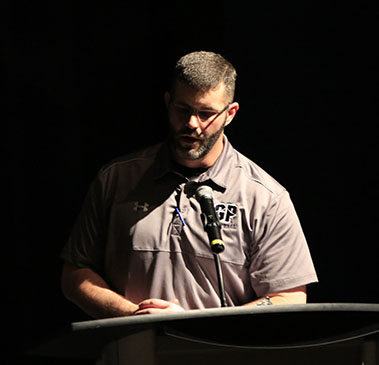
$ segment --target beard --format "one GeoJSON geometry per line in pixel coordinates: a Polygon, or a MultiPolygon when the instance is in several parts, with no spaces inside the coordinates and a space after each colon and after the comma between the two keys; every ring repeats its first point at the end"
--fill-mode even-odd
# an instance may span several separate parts
{"type": "Polygon", "coordinates": [[[182,159],[191,160],[197,160],[202,158],[208,154],[212,149],[217,141],[224,130],[226,122],[226,117],[225,120],[220,128],[214,133],[208,136],[203,135],[205,134],[198,135],[189,128],[187,127],[183,128],[182,130],[176,131],[171,127],[169,138],[170,144],[173,151],[176,156],[182,159]],[[186,136],[187,142],[183,141],[183,136],[186,136]]]}

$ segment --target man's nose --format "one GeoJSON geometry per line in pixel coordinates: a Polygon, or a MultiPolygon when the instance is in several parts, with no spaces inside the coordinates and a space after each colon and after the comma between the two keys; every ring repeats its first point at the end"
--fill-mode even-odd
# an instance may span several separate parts
{"type": "Polygon", "coordinates": [[[198,131],[201,130],[200,125],[199,119],[197,115],[194,113],[192,113],[189,117],[186,124],[190,129],[198,131]]]}

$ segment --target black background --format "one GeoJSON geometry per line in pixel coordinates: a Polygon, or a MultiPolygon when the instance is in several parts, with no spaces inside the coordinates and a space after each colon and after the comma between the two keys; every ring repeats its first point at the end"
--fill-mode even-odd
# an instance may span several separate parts
{"type": "MultiPolygon", "coordinates": [[[[236,66],[238,74],[236,99],[240,104],[240,112],[225,132],[234,147],[256,162],[289,190],[304,229],[321,283],[309,288],[309,302],[379,302],[376,228],[378,199],[377,154],[374,125],[376,114],[376,43],[373,12],[364,2],[349,8],[346,3],[290,2],[204,1],[139,2],[118,1],[87,5],[67,2],[3,2],[1,15],[2,55],[5,67],[3,113],[8,118],[6,138],[2,138],[2,153],[5,157],[2,170],[4,219],[3,264],[3,284],[6,295],[5,319],[12,319],[14,326],[9,331],[9,350],[20,353],[44,339],[46,335],[70,322],[88,318],[62,297],[59,285],[60,266],[59,253],[68,236],[90,182],[100,167],[112,158],[163,139],[167,130],[163,94],[171,67],[180,56],[193,50],[211,50],[222,54],[236,66]]],[[[20,356],[20,362],[32,362],[20,356]]]]}

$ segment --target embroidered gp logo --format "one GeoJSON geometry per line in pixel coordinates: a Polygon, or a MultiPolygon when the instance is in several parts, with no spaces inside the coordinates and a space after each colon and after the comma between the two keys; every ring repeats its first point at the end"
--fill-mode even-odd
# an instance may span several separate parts
{"type": "Polygon", "coordinates": [[[215,206],[215,209],[219,217],[220,223],[223,224],[231,224],[233,220],[237,213],[238,207],[234,204],[229,204],[220,203],[215,206]]]}

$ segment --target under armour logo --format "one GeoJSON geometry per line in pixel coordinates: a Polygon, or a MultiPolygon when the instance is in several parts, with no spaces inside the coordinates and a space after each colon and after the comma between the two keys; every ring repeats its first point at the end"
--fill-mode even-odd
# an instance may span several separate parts
{"type": "Polygon", "coordinates": [[[143,212],[147,212],[149,207],[149,204],[145,202],[142,204],[139,202],[135,202],[134,205],[133,210],[135,211],[142,210],[143,212]]]}

